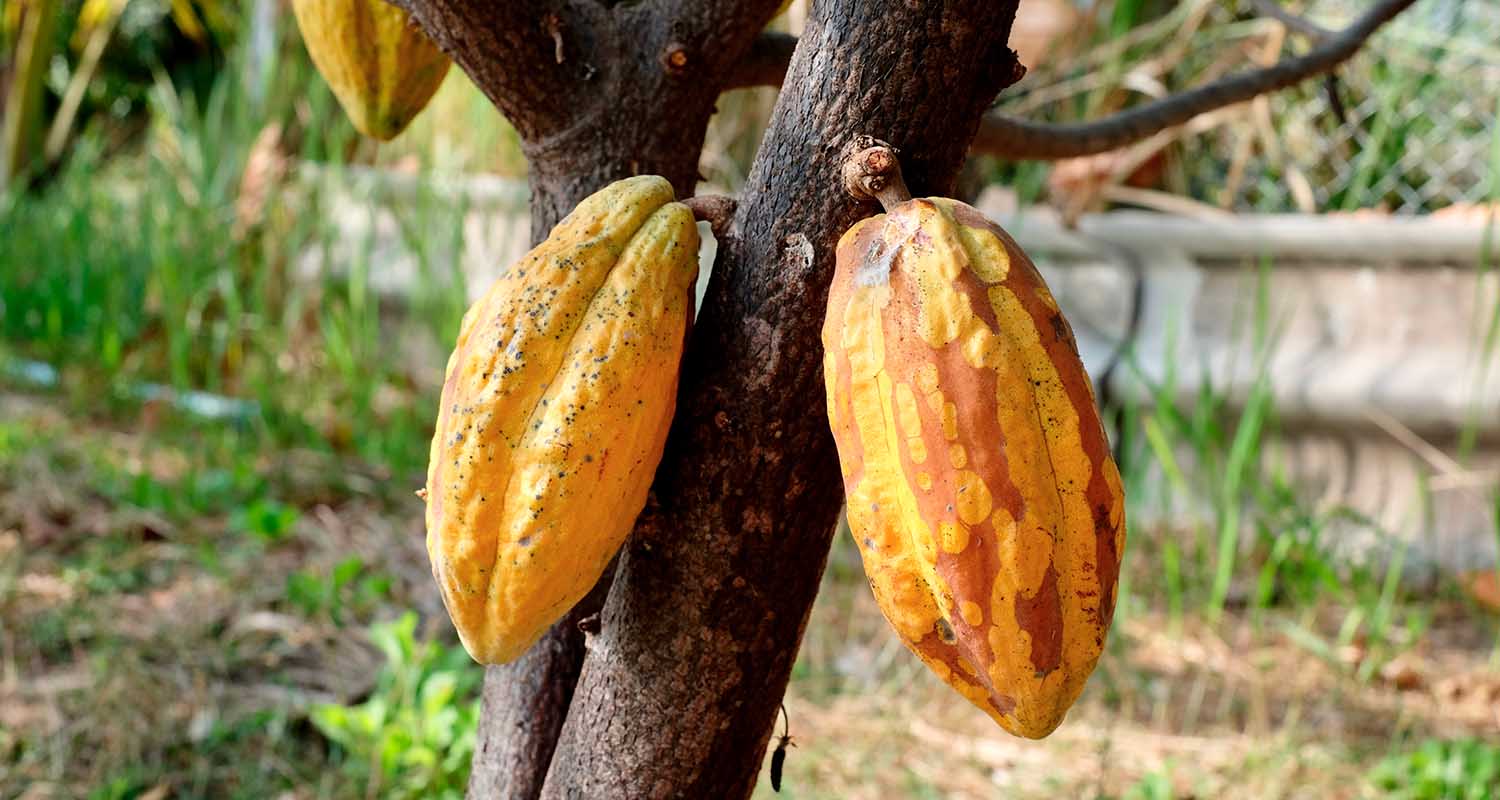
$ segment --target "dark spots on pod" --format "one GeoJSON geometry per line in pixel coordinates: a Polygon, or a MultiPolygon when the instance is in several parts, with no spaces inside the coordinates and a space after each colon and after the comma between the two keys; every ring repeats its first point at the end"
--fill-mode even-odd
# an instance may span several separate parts
{"type": "Polygon", "coordinates": [[[1069,336],[1070,331],[1066,322],[1060,313],[1054,313],[1048,320],[1057,341],[1065,341],[1069,336]]]}
{"type": "Polygon", "coordinates": [[[943,643],[951,645],[956,642],[956,635],[950,623],[946,619],[940,618],[935,622],[935,630],[939,638],[943,643]]]}
{"type": "Polygon", "coordinates": [[[528,535],[524,536],[517,541],[517,545],[521,547],[530,547],[532,543],[532,537],[528,535]]]}
{"type": "Polygon", "coordinates": [[[1059,342],[1065,343],[1075,357],[1079,355],[1076,343],[1072,336],[1070,328],[1061,313],[1054,313],[1049,321],[1053,329],[1055,338],[1059,342]]]}

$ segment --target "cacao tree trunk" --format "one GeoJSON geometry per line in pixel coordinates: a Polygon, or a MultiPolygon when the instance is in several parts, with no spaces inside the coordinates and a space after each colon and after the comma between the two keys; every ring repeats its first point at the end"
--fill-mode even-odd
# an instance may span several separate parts
{"type": "Polygon", "coordinates": [[[825,418],[820,331],[836,240],[855,220],[872,212],[843,193],[839,169],[843,146],[861,132],[876,135],[906,149],[908,178],[919,191],[947,193],[985,109],[1017,70],[1005,42],[1016,4],[991,2],[897,3],[820,3],[794,55],[772,121],[743,193],[730,240],[725,242],[686,358],[677,416],[649,505],[625,550],[556,750],[543,797],[744,797],[753,787],[825,560],[841,497],[840,476],[825,418]]]}
{"type": "MultiPolygon", "coordinates": [[[[917,192],[948,193],[984,110],[1020,73],[1006,44],[1017,0],[937,0],[921,4],[847,0],[816,3],[733,221],[685,357],[677,417],[649,502],[621,556],[596,633],[586,639],[576,623],[594,611],[587,600],[517,663],[489,670],[469,796],[490,798],[745,797],[752,790],[824,565],[842,493],[823,401],[819,333],[836,240],[851,223],[875,210],[845,195],[838,177],[842,147],[858,133],[872,134],[902,148],[908,180],[917,192]]],[[[641,172],[665,175],[685,197],[697,183],[697,160],[714,100],[776,6],[776,0],[706,3],[664,0],[627,5],[593,0],[538,0],[497,4],[474,0],[399,0],[518,127],[530,165],[533,239],[539,239],[577,202],[610,181],[641,172]]]]}
{"type": "MultiPolygon", "coordinates": [[[[414,0],[400,3],[489,97],[519,131],[529,167],[531,239],[538,243],[578,202],[614,180],[637,174],[665,175],[684,198],[696,187],[699,154],[720,86],[774,10],[777,0],[756,0],[668,10],[568,0],[514,0],[498,5],[477,0],[414,0]]],[[[487,669],[469,795],[476,798],[536,798],[539,794],[582,667],[584,635],[577,625],[599,611],[609,584],[609,572],[597,588],[517,662],[487,669]]]]}

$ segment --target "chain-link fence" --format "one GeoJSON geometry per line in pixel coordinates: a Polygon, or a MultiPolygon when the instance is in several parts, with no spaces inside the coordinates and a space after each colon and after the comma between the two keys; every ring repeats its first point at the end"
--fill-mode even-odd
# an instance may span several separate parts
{"type": "MultiPolygon", "coordinates": [[[[1164,190],[1235,210],[1316,212],[1373,208],[1401,214],[1427,213],[1451,206],[1500,201],[1500,2],[1489,0],[1422,0],[1376,34],[1363,51],[1328,80],[1314,80],[1190,124],[1164,149],[1167,166],[1159,181],[1164,190]]],[[[1002,103],[1002,108],[1069,121],[1100,116],[1123,106],[1308,50],[1316,36],[1292,30],[1263,14],[1249,1],[1189,0],[1124,36],[1048,58],[1055,67],[1038,69],[1002,103]]],[[[1325,29],[1337,31],[1370,6],[1360,0],[1313,0],[1282,5],[1325,29]]]]}

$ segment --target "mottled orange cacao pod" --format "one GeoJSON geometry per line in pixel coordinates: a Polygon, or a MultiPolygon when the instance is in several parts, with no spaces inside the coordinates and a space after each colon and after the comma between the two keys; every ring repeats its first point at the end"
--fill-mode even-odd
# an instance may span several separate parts
{"type": "Polygon", "coordinates": [[[909,648],[944,680],[1013,734],[1039,739],[1056,728],[1081,691],[1102,650],[1113,612],[1125,530],[1122,485],[1071,330],[1035,266],[1008,235],[970,206],[946,198],[911,199],[854,226],[841,238],[823,333],[828,409],[846,486],[848,520],[879,606],[909,648]]]}

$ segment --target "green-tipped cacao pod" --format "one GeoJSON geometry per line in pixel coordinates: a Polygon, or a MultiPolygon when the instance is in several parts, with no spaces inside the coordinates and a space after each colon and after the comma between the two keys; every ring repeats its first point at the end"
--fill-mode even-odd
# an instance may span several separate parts
{"type": "Polygon", "coordinates": [[[400,134],[436,93],[449,68],[450,60],[416,27],[405,11],[382,0],[292,0],[293,10],[309,54],[353,124],[364,135],[387,141],[400,134]]]}
{"type": "Polygon", "coordinates": [[[431,453],[426,492],[427,550],[446,607],[468,652],[480,663],[506,663],[520,655],[589,591],[622,544],[644,504],[673,416],[679,366],[691,315],[700,239],[689,207],[673,200],[673,188],[663,177],[641,176],[616,182],[587,199],[553,229],[547,239],[507,269],[465,316],[447,370],[431,453]]]}

